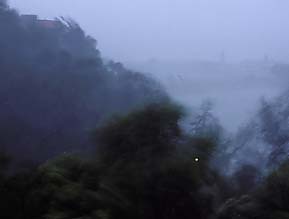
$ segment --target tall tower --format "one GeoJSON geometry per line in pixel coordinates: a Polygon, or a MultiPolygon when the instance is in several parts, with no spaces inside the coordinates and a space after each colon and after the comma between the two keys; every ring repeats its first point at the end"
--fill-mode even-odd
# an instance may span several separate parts
{"type": "Polygon", "coordinates": [[[265,53],[263,60],[264,64],[268,64],[270,61],[270,59],[268,55],[266,54],[265,53]]]}
{"type": "Polygon", "coordinates": [[[222,51],[219,58],[219,62],[223,64],[226,62],[226,56],[224,51],[222,51]]]}

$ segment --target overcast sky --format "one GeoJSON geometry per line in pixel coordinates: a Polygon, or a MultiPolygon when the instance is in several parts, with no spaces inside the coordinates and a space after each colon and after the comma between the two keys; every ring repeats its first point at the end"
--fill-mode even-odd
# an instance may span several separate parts
{"type": "Polygon", "coordinates": [[[143,60],[152,58],[163,59],[188,60],[193,59],[218,59],[223,50],[229,60],[236,61],[246,59],[261,59],[266,54],[274,59],[285,60],[289,59],[289,0],[283,0],[46,0],[10,0],[10,5],[15,8],[21,13],[37,14],[44,18],[52,18],[58,16],[68,16],[73,18],[82,26],[85,31],[97,39],[103,56],[113,58],[119,61],[136,60],[143,60]]]}

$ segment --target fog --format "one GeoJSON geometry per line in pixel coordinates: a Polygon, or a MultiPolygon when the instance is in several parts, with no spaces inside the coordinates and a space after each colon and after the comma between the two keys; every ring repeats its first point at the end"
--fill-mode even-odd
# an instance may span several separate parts
{"type": "Polygon", "coordinates": [[[151,73],[161,81],[174,98],[190,107],[198,104],[205,99],[212,99],[215,104],[216,112],[227,129],[235,130],[255,111],[259,100],[262,96],[273,97],[282,92],[285,88],[279,79],[270,70],[273,65],[279,62],[286,62],[289,57],[289,31],[286,31],[289,16],[287,12],[289,2],[285,0],[238,0],[234,1],[226,0],[213,1],[205,0],[181,0],[177,1],[161,0],[140,0],[134,1],[120,0],[95,1],[91,0],[81,1],[68,1],[10,0],[10,5],[25,14],[36,14],[44,18],[52,18],[60,16],[71,17],[77,21],[87,33],[97,39],[102,56],[126,63],[128,67],[141,71],[151,73]]]}
{"type": "Polygon", "coordinates": [[[131,68],[145,71],[150,73],[163,83],[166,89],[173,98],[181,103],[186,105],[189,110],[193,110],[204,101],[209,100],[213,103],[215,114],[220,118],[222,123],[228,131],[236,131],[241,126],[245,124],[254,114],[260,104],[261,96],[270,99],[279,95],[286,87],[282,77],[272,71],[273,64],[261,62],[230,64],[215,62],[169,62],[153,61],[141,63],[127,63],[131,68]]]}
{"type": "Polygon", "coordinates": [[[216,1],[208,0],[141,0],[71,1],[7,0],[0,0],[0,218],[16,219],[33,218],[140,219],[253,219],[289,219],[289,185],[289,50],[287,24],[289,17],[287,0],[220,0],[216,1]]]}
{"type": "Polygon", "coordinates": [[[288,12],[289,2],[285,0],[238,0],[234,1],[226,0],[211,1],[207,0],[181,0],[177,1],[161,0],[139,0],[135,1],[121,0],[93,1],[95,0],[78,1],[64,0],[60,1],[54,0],[47,1],[31,0],[10,0],[11,6],[16,7],[20,12],[38,14],[44,17],[52,18],[60,15],[72,17],[80,23],[82,27],[96,38],[99,42],[99,46],[104,55],[121,61],[128,60],[139,60],[151,58],[180,60],[201,59],[218,59],[220,54],[224,51],[230,60],[238,60],[260,58],[266,54],[274,59],[287,60],[289,56],[289,33],[287,28],[289,16],[288,12]]]}

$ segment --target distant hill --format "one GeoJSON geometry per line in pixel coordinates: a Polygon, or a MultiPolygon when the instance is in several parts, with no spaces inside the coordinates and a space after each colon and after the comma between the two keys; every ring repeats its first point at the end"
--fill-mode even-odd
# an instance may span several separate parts
{"type": "Polygon", "coordinates": [[[96,45],[96,40],[86,34],[75,21],[63,19],[51,20],[40,20],[34,15],[21,16],[16,12],[8,7],[5,3],[1,3],[0,8],[0,121],[0,150],[6,150],[19,159],[30,159],[43,160],[60,153],[74,151],[85,150],[89,148],[90,131],[109,115],[116,113],[123,113],[147,103],[163,101],[168,97],[157,81],[138,72],[126,70],[121,63],[116,63],[112,61],[104,62],[96,45]]]}

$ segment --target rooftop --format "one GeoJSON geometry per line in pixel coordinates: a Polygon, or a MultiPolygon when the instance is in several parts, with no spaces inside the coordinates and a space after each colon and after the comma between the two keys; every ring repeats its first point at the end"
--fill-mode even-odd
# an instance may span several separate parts
{"type": "Polygon", "coordinates": [[[39,19],[37,15],[29,14],[25,14],[27,15],[21,15],[21,18],[23,25],[28,26],[34,25],[38,25],[45,28],[52,29],[58,28],[62,26],[60,21],[54,20],[43,19],[39,19]]]}

